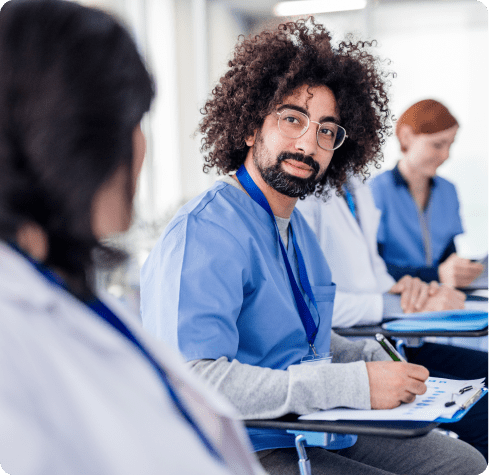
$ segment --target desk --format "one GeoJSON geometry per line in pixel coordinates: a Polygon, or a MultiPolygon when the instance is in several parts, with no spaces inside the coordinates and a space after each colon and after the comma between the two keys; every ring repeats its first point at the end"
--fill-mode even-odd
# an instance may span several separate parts
{"type": "Polygon", "coordinates": [[[466,295],[466,302],[469,301],[483,301],[487,302],[488,300],[488,289],[486,288],[479,288],[475,289],[464,289],[460,290],[463,291],[466,295]]]}
{"type": "Polygon", "coordinates": [[[421,436],[427,433],[438,426],[438,422],[412,421],[363,421],[347,420],[329,421],[307,420],[299,420],[297,415],[287,415],[277,419],[251,420],[244,420],[245,427],[291,430],[309,432],[336,433],[349,434],[387,436],[397,438],[405,438],[421,436]]]}
{"type": "Polygon", "coordinates": [[[334,439],[334,433],[342,434],[372,435],[399,438],[410,438],[424,435],[439,425],[437,422],[407,421],[350,421],[346,420],[334,421],[299,420],[298,415],[290,414],[278,419],[248,420],[243,421],[248,428],[258,428],[287,430],[295,435],[295,444],[299,459],[298,463],[301,474],[311,474],[311,465],[306,453],[305,442],[312,446],[322,446],[329,443],[329,438],[334,439]],[[325,438],[321,443],[321,436],[325,438]]]}
{"type": "Polygon", "coordinates": [[[382,328],[381,325],[372,325],[368,326],[356,326],[348,328],[334,328],[333,330],[339,335],[346,337],[374,337],[376,333],[380,333],[387,337],[414,337],[418,338],[427,337],[479,337],[488,335],[488,327],[481,330],[467,331],[390,331],[382,328]]]}

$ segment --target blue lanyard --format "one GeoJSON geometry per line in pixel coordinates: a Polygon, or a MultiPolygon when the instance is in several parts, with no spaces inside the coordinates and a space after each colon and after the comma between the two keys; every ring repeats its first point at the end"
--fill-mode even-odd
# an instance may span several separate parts
{"type": "MultiPolygon", "coordinates": [[[[298,286],[292,271],[284,245],[281,238],[275,218],[266,198],[260,189],[256,185],[244,166],[243,164],[235,174],[243,187],[253,200],[257,203],[269,214],[272,219],[276,229],[282,254],[291,286],[300,316],[302,322],[306,332],[308,342],[315,355],[316,351],[314,343],[318,331],[319,323],[316,325],[310,311],[298,286]]],[[[292,229],[292,239],[298,262],[300,281],[304,290],[318,312],[316,302],[310,285],[304,260],[295,236],[292,229]]]]}
{"type": "MultiPolygon", "coordinates": [[[[139,349],[142,354],[148,361],[156,372],[170,396],[173,402],[184,418],[199,437],[211,455],[220,462],[224,464],[223,459],[186,409],[171,385],[165,371],[158,363],[149,352],[139,341],[129,329],[105,304],[96,297],[91,300],[82,302],[109,324],[122,334],[139,349]]],[[[10,245],[21,254],[44,276],[55,285],[71,293],[63,279],[58,275],[42,264],[38,262],[18,248],[14,243],[10,245]]]]}
{"type": "Polygon", "coordinates": [[[354,218],[356,219],[356,209],[352,194],[351,193],[347,188],[346,186],[343,186],[343,190],[345,199],[350,210],[354,218]]]}

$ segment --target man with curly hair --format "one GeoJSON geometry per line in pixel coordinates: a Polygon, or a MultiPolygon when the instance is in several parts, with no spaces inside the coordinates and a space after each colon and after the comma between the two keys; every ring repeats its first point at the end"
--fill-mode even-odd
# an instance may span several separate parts
{"type": "MultiPolygon", "coordinates": [[[[239,42],[228,69],[203,109],[204,117],[201,127],[206,172],[214,167],[225,176],[204,193],[190,201],[177,213],[152,251],[141,272],[141,308],[144,327],[180,351],[190,366],[233,403],[243,418],[274,418],[290,413],[302,414],[340,406],[362,409],[395,407],[426,391],[427,370],[422,366],[392,361],[374,340],[350,342],[331,331],[335,284],[316,238],[295,206],[299,197],[327,195],[330,188],[339,188],[350,173],[366,172],[367,165],[381,160],[381,147],[390,128],[385,74],[380,71],[378,60],[366,51],[370,44],[345,42],[333,47],[330,33],[312,20],[289,23],[239,42]],[[318,364],[317,355],[332,352],[332,364],[318,364]]],[[[487,467],[482,455],[463,442],[432,433],[419,439],[403,440],[368,436],[338,435],[337,445],[308,450],[314,472],[320,474],[478,474],[487,467]]],[[[279,430],[249,430],[252,442],[265,469],[275,474],[292,474],[298,470],[293,436],[279,430]]]]}

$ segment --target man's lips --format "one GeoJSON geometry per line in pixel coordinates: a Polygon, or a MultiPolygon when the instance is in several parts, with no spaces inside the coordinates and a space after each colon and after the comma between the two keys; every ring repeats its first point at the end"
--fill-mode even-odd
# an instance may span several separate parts
{"type": "Polygon", "coordinates": [[[303,162],[297,161],[293,159],[285,159],[284,162],[294,167],[305,171],[314,172],[313,168],[303,162]]]}

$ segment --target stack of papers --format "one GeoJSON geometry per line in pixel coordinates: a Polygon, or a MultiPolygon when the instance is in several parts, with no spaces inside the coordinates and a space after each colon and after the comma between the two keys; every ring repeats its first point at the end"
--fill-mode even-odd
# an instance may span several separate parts
{"type": "Polygon", "coordinates": [[[433,421],[438,418],[451,419],[460,410],[464,410],[463,405],[476,395],[479,390],[483,389],[485,379],[465,380],[455,380],[430,377],[426,382],[427,392],[423,395],[417,396],[412,403],[404,403],[394,409],[386,410],[359,410],[347,408],[337,408],[304,415],[299,418],[305,420],[325,420],[329,421],[344,420],[396,421],[414,420],[419,421],[433,421]],[[456,402],[447,407],[445,404],[452,401],[456,402]],[[468,387],[472,387],[472,390],[460,391],[468,387]]]}
{"type": "Polygon", "coordinates": [[[485,329],[488,325],[488,311],[472,309],[464,309],[462,310],[454,310],[430,312],[425,312],[405,314],[404,313],[392,314],[388,318],[395,318],[395,321],[385,323],[381,326],[386,330],[393,331],[471,331],[485,329]]]}

